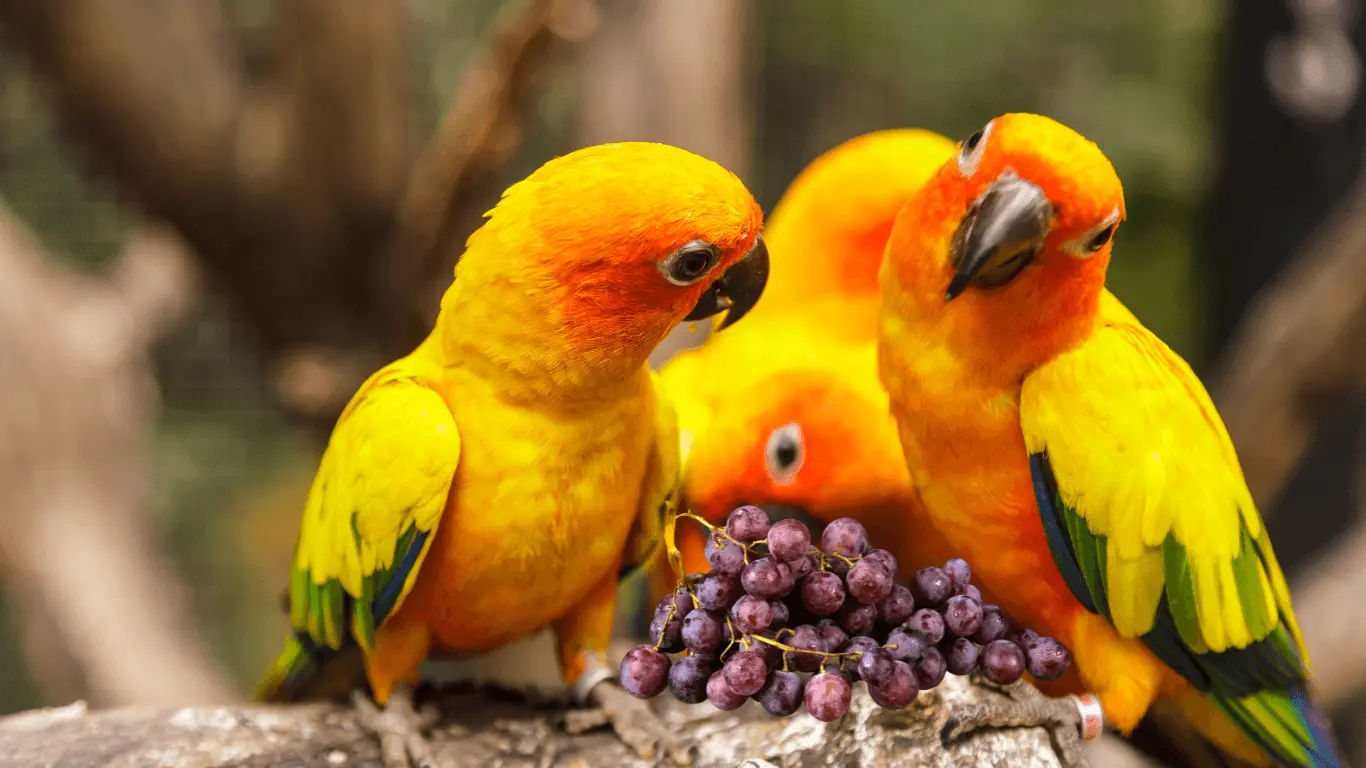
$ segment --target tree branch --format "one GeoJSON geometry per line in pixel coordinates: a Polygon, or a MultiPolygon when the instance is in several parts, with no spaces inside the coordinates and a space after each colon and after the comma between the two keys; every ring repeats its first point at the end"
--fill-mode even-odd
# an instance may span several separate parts
{"type": "MultiPolygon", "coordinates": [[[[0,752],[22,764],[59,764],[76,768],[169,760],[184,768],[291,765],[322,768],[340,764],[378,764],[379,746],[361,731],[351,710],[329,705],[163,710],[118,710],[90,713],[78,705],[0,719],[0,752]]],[[[733,712],[719,712],[706,703],[691,707],[662,699],[658,708],[668,724],[697,747],[696,768],[732,768],[748,759],[766,759],[784,765],[897,768],[901,766],[964,765],[1060,766],[1061,762],[1043,728],[1007,728],[976,731],[945,749],[938,735],[953,708],[1005,698],[1000,694],[951,675],[935,692],[925,694],[906,711],[878,710],[859,685],[850,716],[826,726],[803,714],[777,721],[752,702],[733,712]]],[[[537,766],[648,766],[654,763],[638,760],[606,728],[571,734],[578,724],[597,719],[554,702],[530,705],[518,695],[505,690],[461,688],[448,689],[439,694],[443,720],[430,738],[438,762],[449,768],[473,768],[501,764],[537,766]]]]}
{"type": "Polygon", "coordinates": [[[143,445],[156,397],[147,345],[176,322],[193,288],[181,252],[163,233],[138,236],[107,283],[49,261],[28,235],[0,208],[0,378],[6,383],[0,404],[0,544],[0,567],[22,620],[32,669],[39,682],[54,699],[80,695],[102,704],[229,701],[234,696],[198,643],[177,578],[158,550],[150,517],[143,445]]]}
{"type": "Polygon", "coordinates": [[[1272,509],[1277,495],[1288,481],[1310,443],[1324,409],[1359,388],[1366,372],[1360,361],[1366,348],[1361,336],[1366,327],[1366,182],[1358,183],[1282,277],[1256,301],[1222,359],[1212,391],[1236,447],[1254,497],[1264,512],[1272,509]]]}

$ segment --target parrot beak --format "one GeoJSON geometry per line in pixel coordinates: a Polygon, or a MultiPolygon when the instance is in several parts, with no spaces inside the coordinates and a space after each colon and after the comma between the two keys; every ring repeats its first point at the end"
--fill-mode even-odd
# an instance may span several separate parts
{"type": "Polygon", "coordinates": [[[728,310],[725,318],[715,330],[723,330],[738,321],[757,303],[765,287],[769,271],[769,256],[761,234],[746,255],[723,273],[702,295],[693,309],[684,319],[688,321],[700,320],[728,310]]]}
{"type": "Polygon", "coordinates": [[[1014,277],[1037,256],[1049,231],[1052,209],[1049,199],[1040,187],[1007,171],[991,183],[984,194],[970,206],[954,238],[951,257],[955,272],[946,293],[946,301],[954,299],[971,284],[994,286],[1004,284],[1014,277]]]}

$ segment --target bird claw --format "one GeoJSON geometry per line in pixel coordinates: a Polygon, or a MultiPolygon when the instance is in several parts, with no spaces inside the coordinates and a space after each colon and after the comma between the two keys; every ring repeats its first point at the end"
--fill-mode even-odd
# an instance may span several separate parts
{"type": "Polygon", "coordinates": [[[606,681],[594,686],[587,699],[603,711],[619,739],[645,760],[657,760],[667,758],[677,765],[686,766],[692,763],[692,752],[659,717],[647,702],[633,697],[613,681],[606,681]]]}
{"type": "Polygon", "coordinates": [[[956,707],[942,728],[940,735],[944,748],[974,731],[984,728],[1029,727],[1042,727],[1046,729],[1063,764],[1075,768],[1087,768],[1089,764],[1082,745],[1084,732],[1088,736],[1092,733],[1084,728],[1090,723],[1084,719],[1089,715],[1076,697],[1052,698],[1046,696],[1024,680],[1006,686],[994,686],[1008,697],[1008,702],[995,700],[980,704],[956,707]]]}
{"type": "Polygon", "coordinates": [[[360,691],[353,691],[352,699],[360,726],[380,740],[381,757],[385,768],[440,768],[430,745],[420,733],[433,725],[439,716],[435,711],[417,711],[414,707],[411,689],[401,686],[394,690],[382,712],[367,695],[360,691]]]}

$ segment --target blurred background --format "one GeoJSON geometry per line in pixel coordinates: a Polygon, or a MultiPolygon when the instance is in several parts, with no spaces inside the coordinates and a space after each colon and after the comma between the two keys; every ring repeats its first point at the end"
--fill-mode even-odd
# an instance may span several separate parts
{"type": "MultiPolygon", "coordinates": [[[[768,210],[803,165],[833,145],[869,130],[917,125],[960,139],[1003,111],[1043,112],[1073,126],[1105,149],[1125,183],[1129,214],[1111,271],[1111,288],[1205,377],[1226,417],[1292,583],[1320,680],[1350,752],[1364,756],[1366,650],[1355,633],[1366,620],[1366,534],[1360,533],[1366,266],[1366,194],[1357,189],[1366,125],[1359,58],[1366,34],[1357,0],[1154,0],[1144,3],[998,0],[929,4],[884,0],[552,0],[437,2],[430,0],[7,0],[0,8],[0,586],[0,713],[84,697],[99,705],[244,697],[285,634],[280,601],[302,502],[333,419],[366,372],[407,351],[425,330],[465,238],[504,187],[549,158],[587,144],[626,139],[669,141],[713,158],[740,174],[768,210]]],[[[658,357],[698,339],[679,332],[658,357]]]]}

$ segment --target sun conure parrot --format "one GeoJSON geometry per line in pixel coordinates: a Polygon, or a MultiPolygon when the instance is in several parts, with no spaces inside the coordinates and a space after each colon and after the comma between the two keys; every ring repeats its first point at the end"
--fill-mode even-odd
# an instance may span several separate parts
{"type": "Polygon", "coordinates": [[[1305,692],[1310,668],[1289,592],[1223,424],[1200,382],[1185,362],[1135,319],[1103,286],[1115,232],[1126,214],[1116,170],[1095,145],[1057,122],[1033,114],[999,116],[969,138],[902,209],[889,239],[884,267],[879,363],[910,470],[931,519],[960,555],[971,562],[975,581],[1016,619],[1068,644],[1078,673],[1063,679],[1099,694],[1108,723],[1128,734],[1156,699],[1175,696],[1204,735],[1240,760],[1295,766],[1337,766],[1328,726],[1305,692]]]}
{"type": "MultiPolygon", "coordinates": [[[[888,233],[902,204],[956,150],[956,142],[919,128],[878,131],[851,139],[813,160],[794,180],[770,215],[764,231],[772,260],[768,285],[744,324],[673,358],[660,370],[663,385],[678,414],[683,447],[685,496],[691,511],[717,523],[735,506],[750,503],[796,506],[824,523],[843,516],[857,517],[873,530],[874,541],[920,545],[920,537],[896,535],[916,501],[876,366],[876,322],[881,299],[878,274],[888,233]]],[[[677,535],[688,572],[706,572],[701,526],[682,524],[677,535]]],[[[655,571],[654,600],[674,587],[673,575],[661,557],[655,571]]],[[[898,551],[903,570],[919,559],[898,551]]],[[[938,563],[950,555],[934,552],[938,563]]]]}
{"type": "Polygon", "coordinates": [[[291,628],[284,651],[259,686],[264,699],[288,701],[329,686],[329,669],[361,654],[373,698],[383,704],[399,684],[414,683],[424,657],[482,653],[552,626],[564,679],[585,697],[610,688],[601,682],[620,575],[649,558],[659,538],[664,504],[679,480],[676,420],[646,361],[654,348],[678,323],[727,312],[721,328],[741,318],[760,296],[768,271],[761,210],[740,180],[717,164],[674,147],[641,142],[593,146],[554,159],[506,191],[483,225],[469,238],[431,333],[412,353],[380,369],[361,386],[337,422],[305,505],[289,590],[291,628]]]}

